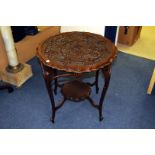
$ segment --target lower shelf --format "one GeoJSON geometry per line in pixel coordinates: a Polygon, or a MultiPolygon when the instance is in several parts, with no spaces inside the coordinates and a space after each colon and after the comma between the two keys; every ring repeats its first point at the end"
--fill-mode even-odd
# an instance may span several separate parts
{"type": "Polygon", "coordinates": [[[63,86],[61,91],[64,97],[69,100],[76,101],[84,100],[84,99],[88,98],[91,92],[91,90],[90,86],[83,82],[79,80],[76,80],[69,82],[65,84],[63,85],[65,86],[63,86]]]}

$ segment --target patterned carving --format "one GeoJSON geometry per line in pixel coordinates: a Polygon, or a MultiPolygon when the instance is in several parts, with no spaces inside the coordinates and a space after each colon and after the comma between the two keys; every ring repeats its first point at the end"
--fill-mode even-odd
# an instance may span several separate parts
{"type": "Polygon", "coordinates": [[[61,70],[78,72],[91,71],[96,69],[104,65],[113,57],[116,52],[116,48],[110,41],[103,37],[103,36],[91,33],[85,32],[70,32],[66,33],[62,33],[53,37],[48,38],[45,42],[43,42],[39,50],[38,55],[41,56],[44,61],[46,61],[46,64],[52,66],[50,67],[56,68],[61,70]]]}

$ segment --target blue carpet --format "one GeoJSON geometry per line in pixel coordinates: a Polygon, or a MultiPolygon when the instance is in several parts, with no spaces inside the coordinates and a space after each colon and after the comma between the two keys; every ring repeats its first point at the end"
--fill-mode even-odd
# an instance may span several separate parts
{"type": "MultiPolygon", "coordinates": [[[[112,71],[112,75],[109,88],[104,102],[104,120],[101,122],[98,121],[98,111],[91,106],[88,101],[77,102],[79,103],[67,101],[61,109],[57,111],[56,116],[56,120],[55,124],[52,124],[49,119],[51,115],[51,107],[50,102],[45,86],[40,67],[36,59],[35,58],[28,63],[32,65],[33,73],[34,73],[33,77],[29,80],[20,88],[15,90],[13,93],[9,94],[5,91],[0,91],[0,128],[47,128],[51,129],[64,128],[71,128],[69,129],[77,128],[117,128],[125,129],[128,128],[130,129],[135,128],[155,128],[155,91],[154,89],[152,95],[148,96],[146,92],[154,66],[155,66],[155,62],[145,59],[129,55],[119,52],[117,60],[113,65],[112,71]]],[[[95,101],[99,99],[95,93],[93,88],[92,95],[95,101]]],[[[100,87],[102,87],[103,83],[102,75],[100,75],[100,87]]],[[[58,95],[57,100],[60,100],[60,95],[58,95]]],[[[95,78],[90,77],[90,81],[95,78]]]]}

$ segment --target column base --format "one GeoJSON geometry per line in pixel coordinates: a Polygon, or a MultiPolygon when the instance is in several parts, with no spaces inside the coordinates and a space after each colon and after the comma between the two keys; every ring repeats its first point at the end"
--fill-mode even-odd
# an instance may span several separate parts
{"type": "Polygon", "coordinates": [[[9,65],[6,67],[7,72],[12,73],[16,73],[21,71],[24,67],[24,65],[20,63],[18,65],[13,67],[9,65]]]}
{"type": "Polygon", "coordinates": [[[1,71],[1,77],[2,81],[6,82],[15,86],[20,87],[31,77],[32,77],[32,71],[31,66],[27,64],[23,64],[24,68],[20,71],[16,73],[12,73],[5,71],[7,70],[1,71]]]}

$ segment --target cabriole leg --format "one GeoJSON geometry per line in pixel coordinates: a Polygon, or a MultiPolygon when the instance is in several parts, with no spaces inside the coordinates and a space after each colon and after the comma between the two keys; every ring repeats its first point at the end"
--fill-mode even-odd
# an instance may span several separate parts
{"type": "Polygon", "coordinates": [[[104,79],[105,83],[104,81],[104,86],[102,90],[101,96],[99,104],[99,120],[102,121],[103,120],[103,116],[102,112],[103,102],[108,88],[110,80],[111,74],[111,65],[108,66],[102,69],[103,77],[104,75],[104,79]]]}

